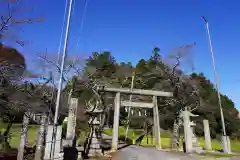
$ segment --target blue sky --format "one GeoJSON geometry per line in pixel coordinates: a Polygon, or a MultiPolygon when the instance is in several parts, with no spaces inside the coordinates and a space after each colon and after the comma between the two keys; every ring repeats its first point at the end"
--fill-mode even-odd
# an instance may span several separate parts
{"type": "MultiPolygon", "coordinates": [[[[211,59],[204,24],[200,17],[203,15],[208,19],[213,43],[213,47],[215,54],[217,69],[220,82],[220,88],[221,92],[229,96],[240,109],[240,93],[239,89],[240,85],[240,77],[237,73],[240,56],[238,52],[240,49],[240,25],[239,21],[240,9],[239,11],[240,2],[236,0],[228,1],[221,0],[217,1],[201,0],[117,0],[89,0],[86,17],[81,35],[79,30],[83,13],[84,4],[84,0],[73,0],[75,1],[70,34],[69,54],[77,54],[85,57],[93,51],[111,51],[118,61],[130,61],[135,63],[141,58],[148,58],[151,54],[153,47],[158,46],[161,50],[163,56],[171,52],[171,49],[181,45],[196,42],[196,46],[194,50],[193,58],[196,71],[202,72],[213,81],[213,75],[211,59]],[[76,47],[78,37],[80,37],[80,42],[78,48],[76,47]]],[[[65,0],[37,0],[25,3],[28,0],[23,0],[22,6],[33,7],[34,11],[22,15],[22,17],[42,17],[45,19],[43,23],[37,23],[24,26],[24,32],[19,33],[19,37],[29,40],[31,43],[22,48],[19,47],[20,51],[27,57],[28,63],[30,70],[35,70],[32,60],[36,58],[36,53],[45,51],[47,49],[50,54],[57,54],[65,5],[65,0]]]]}

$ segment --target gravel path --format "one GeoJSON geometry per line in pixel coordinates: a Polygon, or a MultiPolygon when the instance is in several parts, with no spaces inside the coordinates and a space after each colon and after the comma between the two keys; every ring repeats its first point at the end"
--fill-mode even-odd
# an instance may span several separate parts
{"type": "MultiPolygon", "coordinates": [[[[212,158],[204,157],[192,154],[193,155],[176,152],[174,152],[160,151],[153,148],[146,148],[134,146],[130,146],[120,150],[113,156],[112,160],[213,160],[217,158],[212,158]]],[[[221,160],[232,160],[234,159],[228,158],[221,158],[221,160]]]]}

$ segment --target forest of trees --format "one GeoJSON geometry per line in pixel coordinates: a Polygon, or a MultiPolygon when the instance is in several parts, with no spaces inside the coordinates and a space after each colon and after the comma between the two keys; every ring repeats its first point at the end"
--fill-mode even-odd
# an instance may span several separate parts
{"type": "MultiPolygon", "coordinates": [[[[214,138],[222,133],[221,128],[221,120],[217,94],[213,84],[205,77],[203,73],[197,73],[185,74],[180,68],[184,59],[191,50],[192,45],[187,45],[182,47],[168,57],[173,63],[163,59],[158,48],[154,48],[152,52],[152,56],[147,59],[140,59],[135,66],[130,63],[121,62],[117,62],[110,52],[93,52],[91,56],[86,60],[84,66],[78,74],[72,78],[66,79],[67,85],[62,91],[65,98],[62,98],[61,103],[62,108],[60,113],[65,116],[67,110],[66,106],[67,96],[72,88],[72,96],[79,98],[78,118],[82,123],[87,122],[86,116],[83,116],[86,106],[86,102],[92,98],[92,94],[91,89],[92,85],[104,85],[110,87],[117,87],[130,88],[133,73],[135,75],[134,88],[143,89],[148,89],[174,92],[174,98],[159,98],[160,125],[162,129],[171,130],[173,126],[174,121],[180,110],[186,107],[195,114],[200,115],[193,120],[197,122],[196,132],[199,136],[203,136],[203,128],[202,119],[208,119],[210,123],[212,137],[214,138]]],[[[21,121],[23,113],[30,110],[34,112],[39,112],[48,111],[51,107],[54,114],[54,109],[57,89],[48,83],[51,80],[47,80],[40,84],[27,82],[30,78],[39,78],[33,74],[24,75],[25,71],[13,69],[15,78],[12,79],[8,78],[10,74],[14,74],[11,71],[3,73],[3,69],[6,64],[1,63],[1,111],[0,109],[2,119],[8,123],[10,128],[12,123],[21,121]]],[[[227,134],[233,138],[240,139],[240,120],[238,116],[239,113],[231,99],[224,95],[221,95],[226,126],[227,134]]],[[[135,109],[134,113],[131,117],[131,127],[141,128],[145,121],[152,118],[151,110],[135,109]],[[147,113],[147,119],[144,113],[147,113]]],[[[102,95],[105,102],[107,117],[107,124],[111,124],[113,111],[113,95],[107,94],[102,95]]],[[[25,68],[25,61],[21,54],[15,54],[11,59],[17,60],[9,62],[14,64],[18,62],[20,66],[25,68]]],[[[127,118],[127,114],[125,109],[121,107],[120,124],[124,125],[127,118]]],[[[136,96],[132,99],[146,102],[151,101],[151,97],[136,96]]],[[[1,45],[0,52],[13,52],[19,53],[15,50],[1,45]]],[[[128,95],[122,97],[128,99],[128,95]]],[[[69,65],[74,68],[74,64],[69,65]]]]}
{"type": "MultiPolygon", "coordinates": [[[[134,67],[129,61],[128,63],[122,62],[117,62],[110,52],[95,52],[86,60],[86,64],[81,78],[78,78],[77,89],[75,93],[75,96],[79,97],[80,101],[84,101],[91,98],[90,92],[86,91],[86,84],[94,80],[96,83],[112,87],[117,87],[130,88],[133,72],[135,75],[135,79],[134,88],[143,89],[149,89],[174,92],[174,97],[170,99],[163,98],[159,98],[160,126],[164,129],[172,129],[174,121],[180,110],[187,106],[194,114],[200,115],[193,120],[197,123],[196,128],[196,132],[199,136],[203,136],[203,127],[202,120],[207,118],[210,122],[211,130],[211,134],[213,138],[222,133],[219,104],[216,90],[212,82],[205,77],[203,73],[197,73],[193,72],[188,75],[182,72],[180,67],[183,63],[183,59],[190,54],[192,45],[181,46],[175,53],[168,55],[173,62],[173,66],[162,59],[159,48],[154,48],[151,57],[148,59],[140,59],[138,63],[134,67]]],[[[226,133],[233,138],[240,138],[240,120],[238,116],[239,113],[231,99],[226,96],[221,94],[221,97],[226,126],[226,133]]],[[[132,117],[132,125],[139,127],[143,125],[146,120],[144,116],[144,110],[138,109],[134,109],[135,113],[132,117]],[[137,112],[141,112],[140,116],[137,112]]],[[[122,107],[121,112],[120,123],[124,126],[124,122],[127,118],[127,114],[122,107]]],[[[113,103],[113,95],[105,95],[106,106],[109,106],[113,103]]],[[[132,98],[142,101],[151,101],[151,97],[143,97],[139,96],[132,98]]],[[[113,112],[112,107],[109,107],[108,111],[109,117],[113,112]]],[[[150,118],[151,118],[151,110],[147,111],[150,118]]],[[[126,96],[125,98],[130,98],[126,96]]]]}

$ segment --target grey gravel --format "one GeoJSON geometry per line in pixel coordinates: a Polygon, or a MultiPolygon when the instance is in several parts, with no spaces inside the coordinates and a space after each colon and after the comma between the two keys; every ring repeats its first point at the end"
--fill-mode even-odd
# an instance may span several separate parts
{"type": "MultiPolygon", "coordinates": [[[[112,159],[115,160],[213,160],[217,158],[209,157],[205,157],[194,154],[187,154],[179,152],[173,152],[163,151],[157,150],[153,148],[147,148],[134,146],[130,146],[120,150],[116,153],[112,159]]],[[[230,160],[233,158],[221,158],[221,160],[230,160]]]]}

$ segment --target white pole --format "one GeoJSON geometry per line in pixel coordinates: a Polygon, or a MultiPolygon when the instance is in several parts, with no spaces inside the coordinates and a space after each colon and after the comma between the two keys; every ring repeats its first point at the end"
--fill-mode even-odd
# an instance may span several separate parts
{"type": "Polygon", "coordinates": [[[213,69],[215,81],[216,85],[217,93],[219,104],[221,119],[222,124],[223,138],[223,144],[224,152],[228,152],[227,145],[226,133],[224,117],[223,113],[222,106],[221,98],[219,88],[219,83],[218,79],[217,74],[215,63],[214,52],[213,53],[212,43],[210,35],[209,26],[208,22],[203,15],[202,18],[204,21],[206,25],[206,27],[208,38],[211,55],[213,68],[213,69]]]}
{"type": "Polygon", "coordinates": [[[65,58],[67,53],[66,50],[67,52],[68,37],[70,24],[71,16],[72,6],[73,0],[70,0],[70,3],[68,12],[68,16],[66,29],[65,36],[63,52],[61,65],[60,76],[58,87],[58,91],[57,95],[55,111],[54,119],[53,134],[51,150],[52,149],[51,155],[51,159],[54,159],[55,144],[56,138],[57,123],[58,121],[59,107],[61,94],[62,86],[63,69],[64,69],[65,58]]]}

